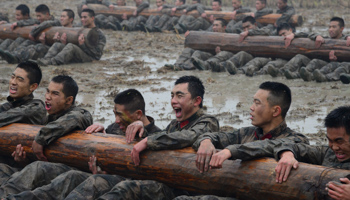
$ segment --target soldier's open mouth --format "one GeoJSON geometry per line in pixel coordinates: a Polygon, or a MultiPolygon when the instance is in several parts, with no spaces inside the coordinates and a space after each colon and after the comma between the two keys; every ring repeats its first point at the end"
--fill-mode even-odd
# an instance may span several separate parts
{"type": "Polygon", "coordinates": [[[181,117],[181,108],[174,108],[175,113],[176,117],[181,117]]]}
{"type": "Polygon", "coordinates": [[[17,92],[17,88],[15,87],[10,87],[9,91],[12,95],[13,94],[17,92]]]}
{"type": "Polygon", "coordinates": [[[45,102],[45,108],[46,110],[50,110],[51,108],[51,104],[47,102],[45,102]]]}

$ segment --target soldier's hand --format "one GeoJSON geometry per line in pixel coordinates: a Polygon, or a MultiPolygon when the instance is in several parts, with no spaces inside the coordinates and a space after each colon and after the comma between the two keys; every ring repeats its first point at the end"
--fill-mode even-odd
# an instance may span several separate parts
{"type": "Polygon", "coordinates": [[[95,123],[91,125],[85,129],[85,132],[89,134],[98,132],[102,132],[105,133],[105,130],[103,125],[99,123],[95,123]]]}
{"type": "Polygon", "coordinates": [[[175,15],[176,9],[176,7],[175,7],[171,9],[171,14],[172,16],[175,15]]]}
{"type": "Polygon", "coordinates": [[[254,19],[255,17],[255,13],[252,13],[251,15],[254,19]]]}
{"type": "Polygon", "coordinates": [[[281,153],[281,158],[278,163],[275,169],[276,175],[276,182],[281,183],[287,181],[287,179],[292,168],[296,169],[298,166],[298,161],[294,158],[294,154],[293,153],[289,151],[284,151],[286,152],[281,153]]]}
{"type": "Polygon", "coordinates": [[[187,30],[184,35],[185,39],[190,33],[190,31],[187,30]]]}
{"type": "Polygon", "coordinates": [[[114,5],[109,5],[109,10],[112,11],[114,10],[114,5]]]}
{"type": "Polygon", "coordinates": [[[11,31],[13,31],[17,26],[17,22],[16,22],[12,24],[11,27],[11,31]]]}
{"type": "Polygon", "coordinates": [[[53,38],[53,40],[57,41],[61,41],[60,40],[59,32],[56,32],[53,38]]]}
{"type": "Polygon", "coordinates": [[[236,19],[236,16],[237,12],[235,11],[234,10],[231,14],[231,19],[234,20],[236,19]]]}
{"type": "Polygon", "coordinates": [[[185,9],[184,8],[183,13],[187,13],[187,10],[185,9]]]}
{"type": "Polygon", "coordinates": [[[45,32],[44,32],[40,35],[39,40],[42,44],[45,44],[46,36],[45,32]]]}
{"type": "Polygon", "coordinates": [[[316,37],[315,43],[315,47],[318,48],[324,43],[325,43],[325,41],[323,37],[319,35],[319,36],[316,37]]]}
{"type": "Polygon", "coordinates": [[[78,38],[79,45],[83,45],[85,41],[84,35],[82,34],[80,34],[78,38]]]}
{"type": "Polygon", "coordinates": [[[205,12],[201,14],[201,16],[202,18],[206,18],[207,16],[207,14],[205,12]]]}
{"type": "Polygon", "coordinates": [[[346,46],[350,46],[350,36],[348,36],[346,40],[346,46]]]}
{"type": "Polygon", "coordinates": [[[216,150],[210,139],[205,139],[200,143],[200,147],[198,149],[196,159],[196,166],[200,172],[201,173],[208,171],[211,158],[214,153],[216,153],[216,150]]]}
{"type": "Polygon", "coordinates": [[[212,24],[214,22],[216,18],[215,19],[214,15],[210,15],[210,18],[209,19],[212,24]]]}
{"type": "Polygon", "coordinates": [[[241,33],[240,32],[239,43],[243,42],[246,37],[247,37],[249,32],[247,31],[245,31],[241,33]]]}
{"type": "Polygon", "coordinates": [[[34,140],[32,145],[32,149],[38,160],[44,161],[48,161],[47,159],[43,153],[43,146],[39,144],[34,140]]]}
{"type": "Polygon", "coordinates": [[[127,143],[131,143],[134,139],[137,133],[139,133],[139,137],[141,138],[144,132],[144,126],[142,121],[136,121],[134,122],[129,125],[128,126],[126,130],[126,139],[127,143]]]}
{"type": "Polygon", "coordinates": [[[222,165],[224,161],[228,159],[232,156],[230,151],[227,149],[225,149],[221,151],[214,154],[213,155],[209,164],[211,169],[216,168],[222,168],[222,165]]]}
{"type": "Polygon", "coordinates": [[[87,5],[83,5],[82,8],[83,9],[87,9],[89,7],[87,5]]]}
{"type": "Polygon", "coordinates": [[[335,51],[333,50],[331,50],[329,54],[329,57],[330,61],[336,61],[337,59],[336,54],[335,56],[335,51]]]}
{"type": "Polygon", "coordinates": [[[136,9],[133,13],[133,16],[137,16],[138,12],[137,14],[137,10],[136,9]]]}
{"type": "Polygon", "coordinates": [[[28,37],[30,40],[35,41],[35,38],[30,34],[29,33],[28,37]]]}
{"type": "Polygon", "coordinates": [[[25,162],[26,160],[26,152],[24,151],[22,146],[20,145],[22,144],[18,144],[16,147],[16,149],[12,154],[12,156],[16,162],[25,162]]]}
{"type": "Polygon", "coordinates": [[[215,49],[216,54],[220,53],[221,51],[221,49],[218,45],[215,49]]]}
{"type": "Polygon", "coordinates": [[[295,36],[293,32],[292,34],[285,36],[284,41],[285,39],[285,48],[288,48],[290,45],[295,36]]]}
{"type": "Polygon", "coordinates": [[[0,24],[6,24],[8,22],[6,21],[2,20],[4,21],[0,21],[0,24]]]}
{"type": "Polygon", "coordinates": [[[89,164],[89,169],[92,173],[93,174],[107,174],[106,172],[101,170],[101,169],[96,163],[97,158],[94,155],[89,158],[88,166],[89,164]]]}
{"type": "Polygon", "coordinates": [[[65,33],[63,33],[60,38],[61,43],[63,44],[67,44],[67,34],[65,33]]]}
{"type": "Polygon", "coordinates": [[[132,150],[131,155],[132,160],[136,167],[137,166],[140,164],[140,160],[139,155],[141,152],[147,148],[147,137],[145,138],[136,144],[134,146],[132,150]]]}
{"type": "Polygon", "coordinates": [[[127,14],[125,13],[123,13],[122,18],[123,20],[127,20],[127,14]]]}
{"type": "Polygon", "coordinates": [[[157,8],[157,11],[161,11],[163,8],[163,6],[161,6],[157,8]]]}
{"type": "Polygon", "coordinates": [[[340,178],[340,180],[342,183],[343,184],[338,184],[332,181],[327,184],[326,186],[326,190],[331,198],[335,200],[350,200],[350,180],[347,178],[340,178]]]}

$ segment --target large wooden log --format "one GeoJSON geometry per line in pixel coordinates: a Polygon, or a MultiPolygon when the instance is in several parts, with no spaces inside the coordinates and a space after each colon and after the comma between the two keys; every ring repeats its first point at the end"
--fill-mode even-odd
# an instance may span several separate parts
{"type": "Polygon", "coordinates": [[[325,39],[325,43],[319,48],[315,48],[315,42],[307,38],[302,38],[294,39],[291,44],[286,50],[285,45],[284,37],[274,36],[249,36],[241,43],[239,43],[239,35],[235,34],[231,34],[207,32],[191,31],[189,35],[186,38],[185,43],[185,47],[189,47],[196,50],[208,51],[214,53],[216,47],[220,46],[221,50],[228,51],[235,53],[242,51],[246,51],[254,56],[289,59],[298,54],[302,54],[310,58],[317,58],[327,60],[329,60],[329,51],[334,50],[339,62],[350,61],[350,47],[346,46],[346,40],[325,39]]]}
{"type": "MultiPolygon", "coordinates": [[[[109,10],[106,6],[99,4],[88,4],[87,6],[95,11],[95,15],[96,14],[112,15],[119,18],[125,13],[129,17],[133,16],[133,12],[135,11],[136,7],[126,6],[120,7],[116,7],[113,11],[109,10]]],[[[222,18],[230,22],[232,12],[224,11],[214,11],[206,10],[205,12],[209,18],[210,15],[212,15],[216,18],[222,18]]],[[[269,14],[257,19],[258,22],[265,25],[268,24],[274,24],[278,18],[282,16],[281,14],[269,14]]],[[[163,9],[161,12],[156,9],[144,9],[139,15],[143,16],[148,17],[152,15],[158,15],[169,14],[170,16],[171,10],[169,9],[163,9]]],[[[297,15],[293,15],[289,22],[292,26],[302,26],[303,20],[302,16],[297,15]]],[[[251,13],[245,13],[239,14],[235,18],[239,21],[243,20],[244,17],[253,14],[251,13]]],[[[187,15],[191,15],[197,18],[201,15],[196,11],[192,11],[187,13],[187,15]]],[[[181,10],[177,10],[174,16],[180,16],[186,14],[181,10]]]]}
{"type": "MultiPolygon", "coordinates": [[[[46,35],[46,44],[52,45],[55,41],[54,42],[53,38],[57,31],[58,32],[59,32],[61,36],[64,32],[65,33],[67,34],[67,41],[68,43],[72,43],[78,45],[78,38],[80,34],[83,34],[85,38],[85,43],[89,46],[95,46],[98,42],[98,34],[96,30],[97,29],[84,28],[74,27],[76,28],[58,27],[54,26],[49,28],[48,28],[43,31],[46,35]]],[[[31,26],[17,27],[13,30],[11,30],[11,24],[4,24],[0,25],[0,39],[7,39],[7,38],[15,40],[18,37],[22,37],[26,39],[29,39],[29,35],[31,31],[35,26],[31,26]]],[[[38,41],[39,35],[35,38],[37,42],[38,41]]]]}
{"type": "MultiPolygon", "coordinates": [[[[98,163],[102,169],[110,173],[117,174],[136,179],[150,179],[159,181],[176,188],[197,192],[201,194],[210,194],[222,196],[232,196],[242,200],[246,199],[255,200],[267,199],[271,200],[290,199],[326,199],[325,184],[332,180],[339,180],[340,177],[344,177],[350,173],[350,171],[323,167],[301,163],[297,170],[293,170],[287,182],[282,184],[276,184],[274,169],[276,166],[276,160],[269,158],[265,158],[257,160],[243,162],[238,160],[234,161],[230,160],[224,162],[222,169],[210,170],[208,173],[200,174],[196,168],[194,151],[190,148],[180,150],[168,151],[147,151],[141,154],[141,165],[137,167],[131,162],[130,155],[133,144],[127,144],[124,137],[120,136],[105,134],[87,134],[82,131],[76,131],[59,139],[45,148],[45,154],[49,161],[63,163],[84,170],[88,169],[87,163],[90,155],[96,155],[98,159],[98,163]]],[[[14,124],[0,128],[0,155],[10,155],[15,149],[17,144],[22,144],[29,158],[35,159],[30,147],[35,136],[41,127],[36,125],[18,124],[14,124]]]]}

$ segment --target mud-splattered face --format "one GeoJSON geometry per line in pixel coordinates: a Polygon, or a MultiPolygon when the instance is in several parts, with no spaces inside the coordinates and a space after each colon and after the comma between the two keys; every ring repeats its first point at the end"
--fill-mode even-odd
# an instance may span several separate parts
{"type": "Polygon", "coordinates": [[[334,39],[339,39],[342,35],[342,34],[344,27],[340,27],[339,22],[337,21],[331,21],[329,25],[328,31],[331,38],[334,39]]]}
{"type": "Polygon", "coordinates": [[[133,113],[131,113],[127,110],[126,110],[124,105],[119,104],[115,104],[113,112],[114,112],[115,116],[115,121],[119,126],[122,131],[125,132],[128,126],[129,125],[133,122],[137,120],[135,114],[133,113]]]}
{"type": "Polygon", "coordinates": [[[31,94],[34,90],[34,84],[30,85],[30,81],[28,77],[28,73],[23,69],[19,68],[16,68],[14,72],[12,74],[9,83],[9,96],[16,100],[25,96],[27,96],[31,94]]]}
{"type": "Polygon", "coordinates": [[[171,104],[175,112],[176,117],[177,121],[181,122],[186,120],[198,111],[198,106],[194,97],[193,99],[191,94],[188,90],[188,83],[183,83],[175,85],[171,93],[171,104]]]}
{"type": "Polygon", "coordinates": [[[350,159],[350,143],[349,139],[350,139],[349,135],[346,133],[346,129],[344,127],[341,127],[337,128],[327,128],[327,137],[329,146],[334,152],[338,160],[338,161],[342,162],[350,159]]]}
{"type": "Polygon", "coordinates": [[[268,101],[268,97],[270,92],[266,90],[259,89],[254,96],[253,103],[251,107],[250,108],[251,111],[250,115],[251,115],[250,119],[252,120],[252,125],[262,128],[269,125],[271,123],[273,116],[273,112],[272,108],[269,104],[268,101]]]}

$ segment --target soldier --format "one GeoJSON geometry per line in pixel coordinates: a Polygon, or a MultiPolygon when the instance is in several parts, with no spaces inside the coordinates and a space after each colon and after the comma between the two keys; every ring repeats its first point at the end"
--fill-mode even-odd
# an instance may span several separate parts
{"type": "MultiPolygon", "coordinates": [[[[54,77],[49,84],[45,96],[45,107],[49,115],[46,126],[41,128],[35,138],[32,145],[32,149],[36,156],[40,160],[47,161],[47,159],[43,153],[43,148],[51,143],[58,138],[72,131],[85,129],[92,124],[92,115],[86,110],[75,106],[75,99],[78,92],[78,87],[75,81],[71,77],[60,75],[54,77]]],[[[28,165],[19,172],[12,175],[5,183],[1,185],[0,192],[0,197],[3,198],[10,194],[15,194],[51,183],[49,182],[61,173],[71,170],[72,168],[62,164],[38,161],[28,165]]],[[[21,147],[21,144],[15,153],[20,161],[26,161],[25,153],[21,147]]]]}
{"type": "Polygon", "coordinates": [[[239,14],[249,12],[251,12],[250,8],[244,7],[242,7],[242,0],[232,0],[233,11],[231,15],[232,20],[228,23],[226,32],[231,33],[240,33],[241,25],[242,25],[241,23],[237,23],[236,15],[239,14]]]}
{"type": "MultiPolygon", "coordinates": [[[[171,8],[171,13],[170,15],[166,14],[162,15],[159,20],[154,26],[152,30],[153,31],[157,32],[161,32],[165,30],[173,30],[174,27],[177,23],[179,19],[178,17],[174,16],[177,9],[177,8],[184,7],[186,2],[186,0],[176,0],[175,3],[175,7],[173,6],[169,6],[167,7],[171,8]]],[[[163,5],[162,10],[164,7],[163,5]]]]}
{"type": "Polygon", "coordinates": [[[255,17],[253,18],[258,19],[265,15],[272,14],[273,12],[274,11],[270,8],[267,8],[266,5],[267,4],[266,0],[257,0],[256,3],[255,8],[256,6],[256,12],[254,13],[252,17],[255,17]]]}
{"type": "MultiPolygon", "coordinates": [[[[241,144],[255,141],[263,142],[262,140],[268,139],[273,140],[281,138],[287,138],[291,142],[300,143],[298,142],[308,143],[308,139],[303,135],[288,128],[285,119],[291,103],[291,91],[286,85],[276,82],[264,82],[259,87],[259,89],[254,96],[253,104],[250,109],[251,110],[250,117],[253,126],[241,128],[233,132],[218,132],[206,133],[200,136],[192,146],[197,152],[196,166],[201,173],[208,171],[209,167],[220,167],[225,160],[233,156],[233,160],[237,156],[235,144],[241,144]],[[216,152],[216,148],[225,149],[217,153],[216,152]]],[[[258,147],[260,148],[264,145],[258,147]]]]}
{"type": "Polygon", "coordinates": [[[104,47],[106,43],[106,38],[101,30],[96,28],[94,24],[94,18],[95,14],[93,10],[89,9],[84,9],[81,14],[81,20],[84,28],[95,28],[98,34],[98,44],[94,46],[90,46],[88,47],[85,43],[85,39],[83,34],[80,34],[78,40],[79,46],[71,43],[67,44],[58,54],[51,58],[38,59],[38,64],[43,66],[50,65],[60,65],[75,62],[91,62],[94,60],[98,60],[102,57],[104,47]]]}
{"type": "MultiPolygon", "coordinates": [[[[288,23],[290,19],[295,13],[295,9],[291,6],[287,6],[288,0],[277,0],[277,5],[278,9],[276,13],[278,14],[282,14],[283,15],[279,18],[277,20],[275,23],[275,27],[277,27],[283,23],[288,23]]],[[[294,26],[293,29],[294,30],[295,30],[294,26]]]]}
{"type": "MultiPolygon", "coordinates": [[[[103,14],[99,14],[95,16],[95,23],[96,27],[100,28],[116,30],[121,30],[122,28],[120,24],[120,22],[118,18],[111,15],[109,16],[108,17],[103,14]]],[[[126,6],[126,4],[125,0],[118,0],[116,6],[119,7],[126,6]]],[[[110,7],[111,10],[113,10],[115,6],[111,4],[110,6],[112,6],[113,8],[110,7]]]]}
{"type": "Polygon", "coordinates": [[[81,12],[80,14],[79,10],[89,9],[88,8],[87,4],[100,4],[104,5],[110,9],[112,11],[114,9],[114,5],[110,3],[110,0],[82,0],[82,4],[78,5],[78,10],[79,13],[77,14],[81,15],[81,12]]]}
{"type": "MultiPolygon", "coordinates": [[[[16,22],[16,27],[26,26],[30,26],[36,24],[40,24],[38,27],[32,29],[29,35],[30,40],[26,40],[20,37],[15,40],[11,45],[8,49],[10,51],[4,51],[0,49],[0,56],[10,64],[16,63],[27,60],[35,56],[33,52],[27,50],[26,48],[31,45],[36,45],[35,47],[36,51],[41,52],[42,56],[48,51],[48,47],[42,44],[37,44],[34,42],[34,38],[42,30],[40,25],[44,27],[48,24],[52,25],[59,26],[60,24],[59,20],[56,20],[50,13],[50,9],[44,4],[38,5],[35,9],[37,20],[27,20],[16,22]],[[15,49],[12,47],[12,44],[19,44],[15,49]],[[14,49],[12,52],[11,49],[14,49]]],[[[45,37],[39,39],[44,41],[45,37]]]]}
{"type": "Polygon", "coordinates": [[[123,14],[122,18],[123,20],[121,24],[120,24],[123,30],[132,31],[138,30],[136,29],[136,25],[138,25],[142,22],[145,23],[147,19],[143,16],[138,16],[139,13],[143,10],[149,7],[149,3],[142,0],[134,0],[137,8],[136,9],[133,14],[133,16],[129,19],[127,19],[127,15],[125,14],[123,14]]]}
{"type": "MultiPolygon", "coordinates": [[[[10,195],[11,198],[18,199],[24,198],[29,199],[49,199],[53,196],[58,199],[85,199],[90,198],[94,199],[105,192],[107,192],[120,181],[125,180],[123,177],[115,175],[108,175],[97,166],[96,161],[96,156],[90,157],[89,168],[94,175],[76,170],[71,170],[61,174],[52,180],[50,184],[36,188],[31,191],[27,191],[14,195],[10,195]]],[[[102,124],[96,123],[86,128],[85,131],[87,133],[102,132],[110,134],[123,135],[127,132],[132,132],[133,126],[129,126],[132,122],[141,121],[145,126],[144,132],[139,134],[145,137],[161,130],[156,126],[155,126],[153,118],[145,115],[145,102],[140,92],[134,89],[129,89],[117,94],[114,100],[115,105],[113,111],[115,114],[115,122],[110,125],[105,129],[102,124]]]]}
{"type": "MultiPolygon", "coordinates": [[[[146,22],[140,22],[140,24],[136,26],[138,30],[141,30],[145,32],[152,32],[153,30],[154,25],[159,21],[160,17],[159,15],[152,15],[148,17],[146,22]]],[[[165,5],[164,6],[165,0],[156,0],[156,6],[158,11],[160,11],[165,8],[169,8],[171,6],[165,5]]]]}

